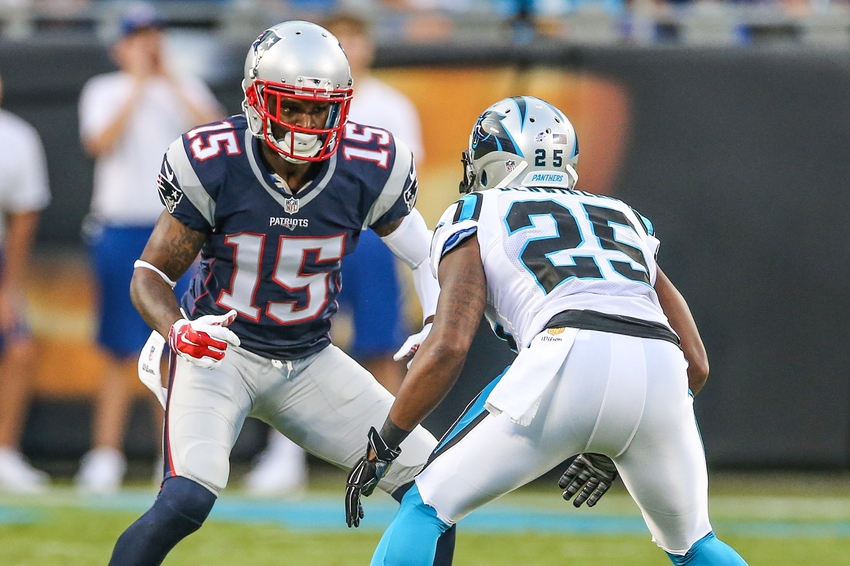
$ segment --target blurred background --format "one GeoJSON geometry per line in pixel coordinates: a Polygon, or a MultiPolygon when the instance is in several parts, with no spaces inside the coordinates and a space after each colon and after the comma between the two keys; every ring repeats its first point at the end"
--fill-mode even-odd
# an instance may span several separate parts
{"type": "MultiPolygon", "coordinates": [[[[421,165],[419,208],[431,226],[456,197],[461,173],[460,156],[478,113],[501,97],[523,94],[539,96],[562,108],[575,124],[580,139],[579,188],[623,198],[652,220],[662,243],[658,263],[688,299],[707,346],[712,376],[695,403],[710,467],[717,469],[850,469],[850,195],[850,2],[825,0],[752,1],[556,0],[186,0],[154,2],[168,18],[167,43],[173,72],[202,76],[229,113],[240,113],[242,63],[250,43],[266,27],[289,18],[319,21],[336,11],[355,11],[373,25],[377,47],[374,75],[407,95],[419,112],[426,159],[421,165]]],[[[55,476],[71,476],[91,443],[92,402],[102,361],[94,344],[93,281],[80,231],[91,200],[93,163],[80,144],[77,105],[83,84],[94,75],[115,69],[108,53],[124,3],[104,0],[0,0],[0,74],[3,78],[3,106],[34,125],[45,147],[53,201],[41,216],[27,291],[38,352],[35,394],[20,447],[31,460],[55,476]]],[[[426,424],[439,436],[481,387],[510,363],[511,351],[482,327],[460,382],[426,424]]],[[[124,443],[129,459],[152,462],[157,455],[147,391],[137,383],[138,397],[124,443]]],[[[265,427],[249,421],[232,455],[235,462],[248,462],[266,443],[265,427]]]]}

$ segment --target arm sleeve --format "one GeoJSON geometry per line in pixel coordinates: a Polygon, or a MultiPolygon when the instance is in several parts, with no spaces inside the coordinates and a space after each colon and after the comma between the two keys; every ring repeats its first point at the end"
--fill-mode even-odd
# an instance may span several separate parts
{"type": "Polygon", "coordinates": [[[414,208],[393,232],[381,239],[396,256],[412,269],[414,286],[422,308],[424,320],[435,313],[439,292],[439,284],[429,268],[428,260],[430,243],[432,235],[419,211],[414,208]]]}

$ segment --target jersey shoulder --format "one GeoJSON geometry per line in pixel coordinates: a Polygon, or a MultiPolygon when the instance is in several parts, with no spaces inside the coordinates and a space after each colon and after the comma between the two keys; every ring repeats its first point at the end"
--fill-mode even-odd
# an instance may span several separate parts
{"type": "Polygon", "coordinates": [[[170,213],[192,228],[198,230],[206,230],[215,225],[216,202],[228,182],[240,175],[250,175],[250,168],[244,155],[251,150],[247,145],[251,140],[250,134],[246,135],[247,122],[244,116],[239,115],[196,127],[180,136],[167,148],[157,183],[161,200],[170,213]]]}
{"type": "Polygon", "coordinates": [[[364,174],[368,174],[381,176],[387,174],[395,163],[398,153],[404,159],[404,152],[409,150],[400,144],[390,131],[379,127],[355,122],[349,120],[343,127],[338,151],[342,161],[350,168],[360,171],[364,174]]]}
{"type": "Polygon", "coordinates": [[[246,145],[251,143],[251,135],[246,136],[247,122],[244,116],[238,115],[193,128],[172,143],[167,150],[165,158],[172,168],[179,182],[198,182],[213,194],[215,190],[227,177],[226,172],[233,167],[244,163],[246,152],[251,149],[246,145]]]}
{"type": "Polygon", "coordinates": [[[337,168],[339,173],[355,178],[365,197],[371,203],[363,226],[376,227],[394,222],[407,215],[414,208],[418,192],[418,182],[415,165],[411,150],[387,130],[380,128],[349,121],[343,128],[340,146],[338,147],[337,168]]]}

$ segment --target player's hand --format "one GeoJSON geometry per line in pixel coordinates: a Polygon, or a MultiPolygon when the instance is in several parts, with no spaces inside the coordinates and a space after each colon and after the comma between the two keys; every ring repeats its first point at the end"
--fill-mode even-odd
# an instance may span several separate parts
{"type": "Polygon", "coordinates": [[[407,358],[411,358],[408,364],[409,368],[413,356],[430,333],[433,324],[429,322],[423,326],[421,331],[413,335],[409,336],[397,352],[393,356],[393,361],[400,361],[407,358]]]}
{"type": "Polygon", "coordinates": [[[577,508],[586,501],[588,507],[593,507],[611,486],[619,474],[613,461],[605,455],[592,453],[585,453],[577,456],[567,469],[558,482],[559,487],[565,490],[562,495],[568,502],[572,496],[578,493],[572,504],[577,508]]]}
{"type": "Polygon", "coordinates": [[[207,369],[215,368],[224,356],[227,345],[240,346],[240,339],[232,331],[225,328],[236,319],[237,313],[234,309],[223,315],[206,315],[194,320],[181,319],[174,323],[169,331],[168,340],[169,347],[182,358],[197,366],[207,369]]]}
{"type": "Polygon", "coordinates": [[[385,475],[393,461],[401,454],[401,448],[390,448],[373,426],[369,432],[366,453],[351,470],[347,479],[345,498],[345,504],[346,520],[348,527],[358,527],[364,514],[360,499],[361,495],[365,497],[371,495],[381,478],[385,475]]]}

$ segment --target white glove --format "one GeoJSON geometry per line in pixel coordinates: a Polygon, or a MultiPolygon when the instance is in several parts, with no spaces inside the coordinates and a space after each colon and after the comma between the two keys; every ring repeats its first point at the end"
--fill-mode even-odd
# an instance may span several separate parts
{"type": "Polygon", "coordinates": [[[183,359],[197,366],[207,369],[215,368],[223,358],[228,344],[234,346],[240,346],[240,339],[230,330],[225,327],[236,319],[237,313],[234,309],[223,315],[205,315],[195,320],[180,319],[173,324],[169,332],[168,341],[170,348],[183,359]]]}
{"type": "Polygon", "coordinates": [[[426,323],[421,331],[408,337],[399,350],[394,354],[393,359],[395,361],[400,361],[406,358],[411,358],[408,362],[407,367],[409,368],[413,357],[430,332],[432,327],[432,323],[426,323]]]}

